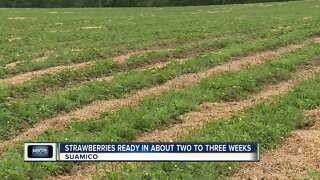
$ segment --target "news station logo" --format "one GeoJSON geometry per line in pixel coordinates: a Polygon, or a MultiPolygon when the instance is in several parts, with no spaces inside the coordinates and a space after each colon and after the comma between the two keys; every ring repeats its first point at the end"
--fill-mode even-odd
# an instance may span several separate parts
{"type": "Polygon", "coordinates": [[[25,143],[24,160],[27,161],[56,161],[57,144],[55,143],[25,143]]]}
{"type": "Polygon", "coordinates": [[[53,156],[53,146],[51,145],[31,145],[29,146],[28,147],[28,158],[52,158],[53,156]]]}

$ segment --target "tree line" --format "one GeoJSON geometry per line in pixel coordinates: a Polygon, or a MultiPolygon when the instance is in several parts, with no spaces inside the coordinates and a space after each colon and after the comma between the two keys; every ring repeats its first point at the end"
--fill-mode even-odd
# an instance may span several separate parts
{"type": "Polygon", "coordinates": [[[80,7],[149,7],[172,6],[189,6],[206,5],[229,4],[255,3],[267,2],[282,1],[289,1],[287,0],[0,0],[0,7],[6,7],[29,8],[57,8],[80,7]]]}

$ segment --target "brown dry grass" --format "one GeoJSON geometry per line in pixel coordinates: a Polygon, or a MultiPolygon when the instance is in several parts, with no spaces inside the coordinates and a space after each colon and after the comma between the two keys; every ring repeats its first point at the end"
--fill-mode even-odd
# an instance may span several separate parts
{"type": "Polygon", "coordinates": [[[57,66],[41,70],[34,71],[21,74],[8,78],[4,79],[0,79],[0,83],[13,84],[23,83],[24,82],[30,80],[35,77],[42,75],[47,74],[58,72],[69,69],[74,69],[83,67],[88,65],[92,63],[93,62],[86,62],[82,63],[76,64],[57,66]]]}
{"type": "MultiPolygon", "coordinates": [[[[5,67],[9,69],[10,68],[14,68],[20,63],[18,62],[11,62],[13,63],[6,64],[6,66],[5,67]]],[[[1,81],[0,80],[0,82],[1,82],[1,81]]]]}
{"type": "Polygon", "coordinates": [[[100,29],[103,27],[99,26],[87,26],[85,27],[81,27],[81,29],[86,30],[100,29]]]}

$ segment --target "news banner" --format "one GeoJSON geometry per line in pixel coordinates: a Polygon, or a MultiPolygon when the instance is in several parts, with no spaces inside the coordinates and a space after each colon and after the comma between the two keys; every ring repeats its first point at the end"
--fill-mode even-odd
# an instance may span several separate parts
{"type": "Polygon", "coordinates": [[[159,143],[71,143],[61,142],[59,143],[25,143],[24,150],[24,161],[81,161],[85,162],[94,161],[259,161],[259,143],[193,143],[181,142],[159,143]]]}

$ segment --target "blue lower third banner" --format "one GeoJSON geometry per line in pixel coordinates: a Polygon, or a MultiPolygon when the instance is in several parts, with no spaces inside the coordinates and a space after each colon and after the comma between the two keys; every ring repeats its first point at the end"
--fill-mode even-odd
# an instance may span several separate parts
{"type": "Polygon", "coordinates": [[[259,161],[259,143],[194,143],[182,142],[162,143],[158,143],[153,143],[25,143],[25,161],[259,161]]]}

